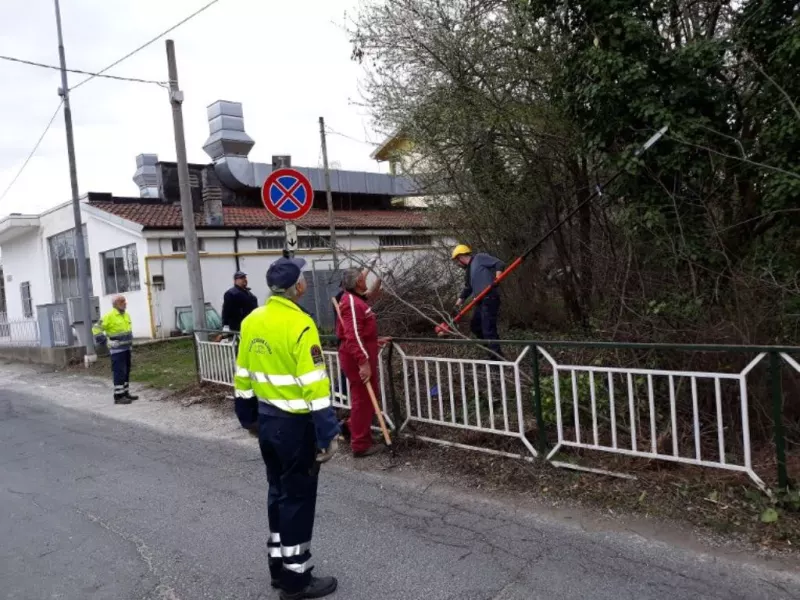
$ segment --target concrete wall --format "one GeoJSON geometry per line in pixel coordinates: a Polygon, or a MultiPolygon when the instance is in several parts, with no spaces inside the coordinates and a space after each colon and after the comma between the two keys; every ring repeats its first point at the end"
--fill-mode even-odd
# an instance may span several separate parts
{"type": "Polygon", "coordinates": [[[16,362],[50,365],[57,367],[63,367],[73,364],[82,362],[85,352],[84,347],[66,347],[52,348],[30,347],[0,347],[0,359],[16,362]]]}

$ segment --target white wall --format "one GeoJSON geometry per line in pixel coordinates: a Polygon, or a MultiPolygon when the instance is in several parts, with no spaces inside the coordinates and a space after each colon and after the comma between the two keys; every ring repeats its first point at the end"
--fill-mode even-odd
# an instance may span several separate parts
{"type": "Polygon", "coordinates": [[[116,294],[114,290],[107,290],[105,285],[104,270],[101,254],[107,251],[133,244],[136,248],[139,267],[139,290],[123,292],[128,304],[127,310],[130,314],[134,337],[151,337],[150,316],[148,305],[144,258],[147,252],[147,244],[141,234],[133,232],[110,221],[87,214],[84,218],[86,219],[88,243],[87,253],[90,259],[94,295],[99,296],[101,315],[112,309],[112,299],[116,294]]]}
{"type": "MultiPolygon", "coordinates": [[[[48,242],[48,238],[74,228],[74,220],[71,204],[65,204],[40,215],[40,226],[38,230],[3,244],[2,249],[9,320],[23,318],[20,283],[24,281],[30,281],[34,306],[54,302],[53,286],[48,242]]],[[[105,289],[100,253],[133,243],[137,245],[140,273],[140,290],[126,293],[135,337],[150,337],[150,326],[144,270],[144,258],[147,249],[143,236],[83,211],[82,218],[87,230],[88,246],[86,250],[90,263],[93,294],[99,297],[101,313],[110,310],[112,296],[105,289]]]]}
{"type": "Polygon", "coordinates": [[[41,238],[36,231],[2,244],[3,262],[3,272],[5,279],[5,289],[7,304],[7,315],[9,320],[24,319],[22,303],[20,283],[29,281],[35,316],[35,306],[52,302],[52,291],[47,264],[47,254],[41,238]]]}
{"type": "MultiPolygon", "coordinates": [[[[185,254],[173,253],[171,238],[183,236],[181,231],[157,232],[146,232],[150,277],[163,274],[165,286],[160,292],[153,289],[152,298],[157,337],[166,337],[175,326],[175,307],[191,305],[185,254]]],[[[205,252],[201,254],[201,267],[205,300],[221,314],[223,295],[233,284],[233,274],[237,269],[232,232],[202,232],[198,235],[205,240],[205,252]]],[[[272,262],[281,256],[281,250],[258,251],[256,238],[266,234],[258,231],[242,231],[238,241],[239,263],[237,268],[248,273],[249,286],[262,304],[269,295],[266,283],[266,273],[272,262]]],[[[378,251],[378,235],[384,233],[389,235],[401,233],[394,231],[377,231],[359,232],[337,231],[337,244],[369,261],[378,251]]],[[[380,250],[381,262],[395,266],[405,264],[410,265],[429,253],[431,249],[409,248],[380,250]]],[[[332,256],[328,250],[299,250],[295,255],[307,261],[309,270],[332,270],[332,256]]],[[[339,255],[340,265],[344,268],[352,265],[351,259],[339,255]]]]}
{"type": "MultiPolygon", "coordinates": [[[[182,231],[140,232],[129,229],[115,217],[105,218],[90,210],[82,213],[86,224],[93,293],[100,298],[101,313],[110,310],[113,294],[105,289],[101,253],[130,244],[136,244],[139,266],[140,290],[126,292],[135,337],[150,337],[153,328],[157,337],[168,336],[175,326],[175,307],[191,305],[185,255],[172,252],[171,238],[184,236],[182,231]],[[163,291],[150,286],[150,299],[148,295],[147,266],[151,277],[163,274],[165,284],[163,291]]],[[[20,282],[30,281],[34,305],[53,302],[53,295],[47,238],[73,228],[71,204],[66,204],[41,215],[39,231],[26,234],[2,245],[3,262],[9,319],[22,318],[20,282]]],[[[271,231],[241,231],[238,243],[239,259],[238,267],[234,253],[234,237],[231,231],[208,232],[200,231],[200,235],[205,241],[205,252],[200,255],[205,299],[221,314],[223,293],[233,284],[232,275],[238,268],[248,273],[250,286],[262,304],[268,296],[265,275],[271,263],[282,255],[279,250],[257,251],[257,237],[275,234],[271,231]]],[[[379,235],[415,234],[420,232],[388,230],[357,231],[337,230],[337,244],[367,261],[380,253],[381,263],[401,268],[429,258],[430,249],[412,248],[378,249],[379,235]]],[[[328,270],[332,268],[332,255],[326,250],[299,250],[297,256],[307,261],[309,270],[328,270]]],[[[351,260],[340,254],[340,267],[355,266],[351,260]]]]}
{"type": "Polygon", "coordinates": [[[75,227],[71,204],[65,203],[38,216],[40,225],[38,229],[3,244],[2,248],[8,315],[8,319],[22,319],[23,315],[20,284],[25,281],[29,281],[31,285],[31,294],[35,313],[35,305],[53,303],[53,290],[49,251],[47,238],[75,227]]]}

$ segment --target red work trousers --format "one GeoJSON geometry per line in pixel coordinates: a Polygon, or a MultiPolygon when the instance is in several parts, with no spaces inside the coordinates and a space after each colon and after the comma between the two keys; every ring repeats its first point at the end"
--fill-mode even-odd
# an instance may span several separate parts
{"type": "MultiPolygon", "coordinates": [[[[339,353],[342,370],[349,381],[351,409],[348,424],[351,435],[351,448],[353,452],[362,452],[368,450],[373,444],[371,428],[374,411],[366,386],[361,380],[359,373],[358,363],[346,353],[339,353]]],[[[370,359],[371,377],[369,384],[379,400],[379,380],[377,360],[377,352],[374,352],[375,359],[370,359]]]]}

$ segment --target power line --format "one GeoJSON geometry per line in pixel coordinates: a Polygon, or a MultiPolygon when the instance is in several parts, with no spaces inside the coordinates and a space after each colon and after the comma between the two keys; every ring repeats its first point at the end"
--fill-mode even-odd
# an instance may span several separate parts
{"type": "MultiPolygon", "coordinates": [[[[212,0],[183,19],[119,59],[97,72],[89,72],[77,70],[68,70],[71,72],[88,75],[87,78],[70,88],[70,92],[97,77],[162,85],[165,83],[156,81],[105,75],[106,72],[129,58],[189,21],[221,0],[212,0]]],[[[9,185],[0,197],[1,202],[19,178],[38,149],[61,109],[63,102],[63,98],[44,131],[18,172],[9,185]]],[[[60,70],[61,68],[7,56],[0,56],[2,59],[29,65],[60,70]]]]}
{"type": "Polygon", "coordinates": [[[101,70],[73,86],[70,90],[74,90],[90,81],[95,77],[101,76],[106,72],[147,47],[203,12],[218,2],[220,0],[211,0],[207,4],[169,28],[143,44],[101,70]]]}
{"type": "Polygon", "coordinates": [[[368,145],[374,147],[381,145],[376,143],[356,138],[336,131],[326,127],[326,132],[329,134],[339,136],[361,144],[368,145]]]}
{"type": "Polygon", "coordinates": [[[63,99],[61,100],[46,127],[33,148],[17,173],[0,197],[0,201],[2,201],[14,185],[21,175],[38,149],[47,133],[53,124],[61,109],[63,104],[63,99]]]}
{"type": "MultiPolygon", "coordinates": [[[[67,72],[111,79],[115,80],[154,84],[162,86],[166,85],[166,82],[121,76],[107,75],[100,73],[96,73],[75,69],[67,69],[67,72]]],[[[4,60],[22,64],[60,71],[60,67],[14,57],[0,55],[0,60],[4,60]]]]}

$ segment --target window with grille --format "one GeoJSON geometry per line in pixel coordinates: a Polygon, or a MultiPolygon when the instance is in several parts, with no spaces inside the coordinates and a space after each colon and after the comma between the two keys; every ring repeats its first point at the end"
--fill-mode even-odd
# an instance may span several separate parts
{"type": "MultiPolygon", "coordinates": [[[[55,302],[63,302],[72,297],[80,296],[75,229],[74,228],[48,238],[48,244],[50,256],[50,264],[55,302]]],[[[86,271],[88,278],[90,296],[92,293],[92,285],[90,260],[87,255],[86,262],[86,271]]],[[[88,248],[88,241],[85,224],[82,228],[84,243],[84,248],[88,248]]]]}
{"type": "Polygon", "coordinates": [[[133,244],[101,253],[101,262],[104,272],[105,291],[107,295],[139,290],[140,284],[138,258],[135,244],[133,244]]]}
{"type": "Polygon", "coordinates": [[[311,236],[303,236],[298,238],[298,247],[304,249],[319,249],[330,248],[330,236],[321,236],[313,235],[311,236]]]}
{"type": "MultiPolygon", "coordinates": [[[[185,238],[172,238],[172,251],[176,253],[186,253],[186,242],[185,238]]],[[[198,238],[198,251],[205,251],[205,244],[203,238],[198,238]]]]}
{"type": "Polygon", "coordinates": [[[385,235],[383,236],[379,236],[379,247],[398,247],[421,246],[428,246],[432,245],[432,237],[427,235],[385,235]]]}
{"type": "Polygon", "coordinates": [[[258,250],[283,250],[285,243],[283,237],[259,237],[257,240],[257,244],[258,250]]]}
{"type": "Polygon", "coordinates": [[[22,282],[20,286],[23,314],[24,318],[33,318],[33,302],[31,293],[30,282],[22,282]]]}

